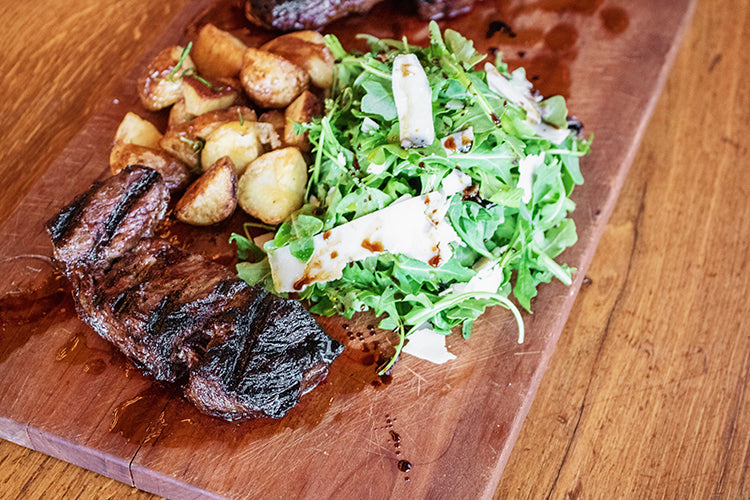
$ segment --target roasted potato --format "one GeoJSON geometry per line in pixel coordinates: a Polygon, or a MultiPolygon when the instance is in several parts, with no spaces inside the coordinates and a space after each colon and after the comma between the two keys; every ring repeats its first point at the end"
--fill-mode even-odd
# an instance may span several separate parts
{"type": "Polygon", "coordinates": [[[287,107],[285,111],[284,141],[286,145],[296,147],[305,153],[309,152],[311,148],[307,132],[298,135],[294,133],[294,123],[309,123],[314,116],[321,114],[322,110],[322,104],[318,98],[310,91],[305,91],[287,107]]]}
{"type": "Polygon", "coordinates": [[[159,144],[161,148],[183,161],[192,168],[196,168],[200,163],[202,149],[208,135],[221,125],[233,121],[237,121],[241,115],[243,121],[252,122],[257,121],[257,116],[254,110],[241,106],[234,106],[226,109],[212,111],[196,117],[192,120],[170,125],[159,144]]]}
{"type": "Polygon", "coordinates": [[[138,94],[144,107],[152,111],[162,109],[173,104],[182,97],[183,72],[196,67],[188,54],[184,53],[185,49],[179,46],[172,46],[164,49],[150,62],[141,74],[137,81],[138,94]]]}
{"type": "Polygon", "coordinates": [[[133,144],[153,148],[157,148],[162,135],[152,123],[129,111],[119,125],[115,135],[115,142],[133,144]]]}
{"type": "Polygon", "coordinates": [[[228,77],[237,77],[242,66],[243,55],[247,47],[241,40],[209,23],[202,27],[193,46],[192,56],[200,74],[211,78],[228,77]]]}
{"type": "Polygon", "coordinates": [[[237,204],[237,179],[234,173],[235,169],[230,159],[226,157],[218,161],[190,186],[175,207],[175,215],[178,220],[192,225],[203,226],[218,223],[230,217],[233,213],[237,204]]]}
{"type": "Polygon", "coordinates": [[[307,30],[288,33],[275,38],[260,47],[261,49],[281,56],[306,71],[310,76],[313,85],[323,89],[329,89],[332,83],[334,66],[334,57],[325,44],[323,36],[319,32],[307,30]]]}
{"type": "Polygon", "coordinates": [[[206,138],[205,144],[201,153],[201,163],[204,169],[208,168],[221,158],[228,157],[232,160],[236,175],[240,176],[251,162],[264,152],[263,147],[255,127],[255,122],[246,122],[232,121],[221,125],[210,133],[206,138]]]}
{"type": "Polygon", "coordinates": [[[266,108],[282,108],[287,106],[301,93],[309,87],[310,77],[307,72],[284,58],[273,53],[249,47],[244,53],[240,79],[247,94],[258,106],[266,108]]]}
{"type": "Polygon", "coordinates": [[[288,147],[269,152],[262,155],[252,162],[240,178],[238,185],[238,203],[244,211],[266,223],[275,225],[280,223],[303,205],[307,178],[307,165],[300,152],[296,148],[288,147]]]}
{"type": "Polygon", "coordinates": [[[192,169],[197,169],[200,163],[200,153],[205,141],[202,137],[196,135],[191,126],[192,122],[186,121],[168,129],[160,141],[159,146],[165,151],[182,161],[192,169]]]}
{"type": "Polygon", "coordinates": [[[183,84],[182,88],[184,99],[185,112],[190,115],[197,116],[204,114],[208,112],[227,108],[235,104],[238,98],[238,90],[226,84],[215,81],[210,81],[189,76],[183,77],[183,84]]]}
{"type": "Polygon", "coordinates": [[[164,179],[170,192],[184,188],[189,183],[191,176],[189,169],[185,164],[162,150],[152,148],[130,143],[116,142],[110,153],[110,167],[113,174],[117,174],[129,165],[139,165],[152,168],[160,173],[164,179]]]}

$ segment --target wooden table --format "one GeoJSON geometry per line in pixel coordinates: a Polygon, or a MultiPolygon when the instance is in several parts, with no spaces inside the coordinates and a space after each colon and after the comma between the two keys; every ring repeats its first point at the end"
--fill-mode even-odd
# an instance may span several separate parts
{"type": "MultiPolygon", "coordinates": [[[[750,237],[750,174],[746,115],[750,106],[750,60],[743,34],[750,31],[750,0],[699,1],[698,9],[591,267],[497,490],[497,498],[691,498],[747,498],[750,494],[750,397],[746,397],[750,371],[750,290],[748,272],[750,237]]],[[[16,206],[103,99],[110,97],[119,79],[187,0],[148,3],[130,0],[106,4],[93,0],[70,3],[42,0],[0,7],[2,118],[0,223],[16,206]]],[[[150,494],[2,440],[0,446],[0,497],[149,498],[150,494]]]]}

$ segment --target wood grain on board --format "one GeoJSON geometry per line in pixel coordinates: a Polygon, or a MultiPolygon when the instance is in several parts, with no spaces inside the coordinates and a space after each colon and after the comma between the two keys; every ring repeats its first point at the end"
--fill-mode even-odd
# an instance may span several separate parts
{"type": "MultiPolygon", "coordinates": [[[[201,415],[172,390],[152,384],[75,318],[65,285],[55,280],[46,258],[51,248],[41,226],[55,210],[106,172],[109,144],[121,116],[134,105],[132,77],[126,77],[92,74],[92,79],[108,86],[107,101],[83,126],[39,181],[0,228],[0,288],[4,309],[0,364],[0,437],[164,496],[345,497],[492,496],[594,252],[667,73],[694,2],[652,2],[643,0],[622,5],[597,2],[505,2],[499,13],[483,2],[472,15],[457,19],[452,25],[476,38],[479,48],[499,47],[513,63],[522,62],[541,74],[537,84],[544,91],[559,91],[569,96],[569,107],[596,136],[594,151],[584,162],[586,182],[574,195],[580,242],[562,258],[580,270],[571,289],[556,282],[541,288],[533,316],[526,315],[527,339],[518,346],[511,317],[502,309],[493,309],[477,324],[471,341],[451,338],[451,348],[460,358],[440,367],[406,356],[394,368],[390,384],[377,378],[364,350],[370,343],[368,318],[347,322],[338,319],[322,320],[331,334],[350,344],[348,352],[336,362],[327,381],[308,396],[285,419],[228,424],[201,415]],[[515,30],[485,36],[493,20],[506,19],[515,30]],[[20,296],[33,297],[39,307],[12,309],[20,296]]],[[[164,21],[137,53],[153,52],[168,44],[183,40],[185,30],[211,2],[201,1],[178,7],[179,15],[169,26],[164,21]]],[[[410,31],[412,41],[420,41],[420,26],[406,17],[384,29],[410,31]]],[[[16,141],[10,151],[41,162],[53,151],[37,151],[16,141]]],[[[232,252],[220,231],[203,235],[224,255],[232,252]]],[[[350,32],[356,19],[332,27],[350,32]]],[[[25,182],[41,177],[40,166],[25,182]]]]}

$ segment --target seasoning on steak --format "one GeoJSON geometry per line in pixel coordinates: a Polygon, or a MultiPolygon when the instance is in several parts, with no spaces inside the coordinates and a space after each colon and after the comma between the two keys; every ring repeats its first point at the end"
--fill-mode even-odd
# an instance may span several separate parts
{"type": "Polygon", "coordinates": [[[330,364],[343,351],[343,346],[329,337],[298,302],[272,295],[233,276],[228,269],[199,255],[186,252],[152,236],[154,227],[164,216],[166,209],[166,187],[158,172],[144,167],[131,166],[101,184],[96,184],[53,218],[47,226],[53,240],[55,260],[72,283],[78,315],[100,335],[114,344],[138,366],[158,380],[181,381],[189,379],[185,395],[204,412],[230,420],[260,416],[281,417],[298,402],[300,397],[324,379],[330,364]]]}
{"type": "MultiPolygon", "coordinates": [[[[288,31],[304,29],[318,29],[335,20],[351,14],[361,14],[368,11],[382,0],[245,0],[245,14],[250,21],[263,26],[284,31],[288,31]]],[[[438,19],[455,16],[466,12],[472,8],[474,0],[414,0],[402,5],[405,11],[414,10],[424,19],[438,19]]]]}

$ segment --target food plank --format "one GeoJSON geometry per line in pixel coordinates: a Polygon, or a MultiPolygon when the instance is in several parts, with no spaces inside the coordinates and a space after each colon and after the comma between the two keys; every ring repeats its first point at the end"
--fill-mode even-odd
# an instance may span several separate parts
{"type": "MultiPolygon", "coordinates": [[[[536,1],[478,2],[473,13],[442,24],[475,39],[479,50],[500,49],[513,67],[522,62],[542,93],[566,95],[569,109],[595,137],[591,155],[581,162],[586,183],[574,192],[579,243],[559,258],[577,268],[572,288],[556,282],[541,287],[531,315],[525,314],[526,342],[518,345],[513,317],[505,309],[493,308],[476,323],[470,340],[453,335],[448,343],[458,359],[441,366],[404,355],[389,376],[377,377],[378,345],[386,341],[371,317],[320,319],[329,334],[347,344],[347,351],[334,364],[326,382],[309,394],[284,419],[226,423],[201,414],[181,397],[179,390],[153,383],[76,318],[68,284],[56,277],[49,263],[51,246],[42,224],[94,180],[109,175],[108,157],[114,131],[125,112],[139,109],[132,74],[74,138],[0,231],[0,437],[167,497],[271,497],[466,497],[491,496],[525,417],[633,157],[694,6],[694,1],[536,1]]],[[[163,47],[191,39],[199,25],[209,20],[251,41],[268,36],[237,21],[239,9],[233,3],[198,0],[181,12],[136,69],[163,47]]],[[[374,35],[400,38],[405,33],[413,44],[427,40],[426,24],[406,14],[392,15],[395,3],[384,3],[369,16],[344,20],[327,28],[351,47],[354,32],[365,29],[374,35]],[[372,23],[388,17],[389,23],[372,23]]],[[[191,230],[176,222],[162,229],[165,237],[230,265],[235,251],[227,242],[229,232],[240,229],[244,217],[240,215],[210,230],[191,230]]]]}

